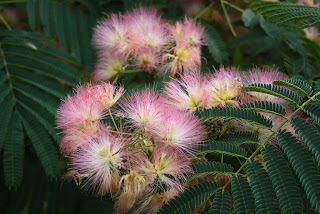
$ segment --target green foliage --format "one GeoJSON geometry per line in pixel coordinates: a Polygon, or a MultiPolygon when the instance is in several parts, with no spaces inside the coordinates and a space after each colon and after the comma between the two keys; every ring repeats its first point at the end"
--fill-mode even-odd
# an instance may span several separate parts
{"type": "Polygon", "coordinates": [[[230,195],[228,191],[223,191],[225,192],[220,191],[222,192],[217,192],[215,196],[214,200],[210,209],[208,213],[215,214],[224,214],[231,213],[231,200],[230,195]]]}
{"type": "Polygon", "coordinates": [[[253,10],[258,12],[267,17],[271,20],[276,22],[277,24],[281,24],[290,22],[295,21],[299,21],[304,20],[299,24],[299,28],[306,28],[312,26],[318,25],[320,21],[320,9],[316,7],[312,7],[304,5],[299,5],[291,3],[283,2],[273,2],[259,1],[255,1],[251,6],[253,10]]]}
{"type": "Polygon", "coordinates": [[[189,213],[193,212],[196,208],[204,202],[216,192],[218,188],[218,184],[210,182],[206,182],[198,185],[185,190],[182,194],[175,198],[175,200],[171,200],[168,204],[164,205],[160,211],[158,212],[159,214],[164,213],[162,214],[171,213],[189,213]]]}
{"type": "Polygon", "coordinates": [[[21,182],[23,176],[25,139],[30,139],[32,147],[39,158],[46,173],[50,177],[56,179],[59,173],[58,164],[58,157],[56,145],[60,142],[57,130],[54,128],[55,114],[61,98],[69,91],[68,86],[74,87],[79,84],[81,76],[73,67],[66,63],[75,63],[74,58],[42,42],[52,41],[51,39],[40,34],[17,31],[2,31],[0,34],[0,40],[1,64],[3,64],[1,71],[1,89],[0,98],[1,114],[3,121],[0,126],[0,146],[4,145],[3,165],[6,184],[9,188],[16,189],[21,182]]]}
{"type": "Polygon", "coordinates": [[[83,65],[87,70],[92,71],[92,62],[94,58],[93,51],[90,44],[90,39],[92,35],[92,29],[97,24],[98,14],[100,13],[99,6],[95,1],[73,1],[65,0],[61,1],[43,0],[30,0],[26,5],[28,20],[30,25],[33,30],[37,30],[43,28],[45,33],[52,38],[58,36],[60,44],[62,50],[71,54],[75,57],[77,64],[83,65]]]}
{"type": "Polygon", "coordinates": [[[209,140],[210,141],[206,141],[203,146],[201,146],[199,150],[203,153],[216,153],[223,154],[240,157],[246,157],[246,150],[241,147],[233,142],[232,143],[228,142],[219,141],[209,140]]]}
{"type": "Polygon", "coordinates": [[[255,111],[269,113],[275,114],[280,116],[284,116],[286,113],[285,109],[281,105],[273,103],[266,101],[267,102],[260,101],[256,101],[254,102],[245,104],[241,106],[242,108],[249,109],[255,111]]]}
{"type": "Polygon", "coordinates": [[[211,162],[202,162],[200,163],[199,163],[192,165],[193,173],[190,179],[189,177],[189,180],[191,180],[195,178],[204,176],[212,174],[231,174],[233,171],[233,167],[230,165],[225,163],[211,162]]]}

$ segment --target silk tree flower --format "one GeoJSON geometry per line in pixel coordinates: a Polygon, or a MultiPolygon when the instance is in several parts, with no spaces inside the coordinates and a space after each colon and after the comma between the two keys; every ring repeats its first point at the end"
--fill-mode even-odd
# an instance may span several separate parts
{"type": "Polygon", "coordinates": [[[145,69],[145,70],[150,72],[152,70],[159,70],[161,61],[160,54],[158,51],[153,50],[149,48],[150,49],[143,49],[139,51],[135,51],[137,52],[134,57],[133,67],[135,67],[145,69]]]}
{"type": "Polygon", "coordinates": [[[100,23],[94,30],[93,39],[92,37],[92,42],[95,48],[103,52],[113,52],[115,51],[121,54],[127,54],[128,46],[130,41],[129,36],[129,24],[125,18],[123,16],[119,15],[112,15],[110,18],[102,21],[100,23]]]}
{"type": "Polygon", "coordinates": [[[193,22],[191,19],[185,18],[184,23],[180,22],[175,22],[177,23],[173,26],[169,27],[171,33],[174,39],[177,46],[182,45],[186,45],[189,47],[200,47],[205,44],[203,35],[204,29],[203,27],[193,22]]]}
{"type": "Polygon", "coordinates": [[[191,47],[189,47],[185,45],[179,45],[175,47],[173,47],[173,54],[168,53],[163,56],[163,60],[164,68],[165,71],[170,71],[171,76],[174,77],[176,73],[182,74],[183,73],[187,73],[194,72],[199,68],[201,67],[201,52],[199,48],[191,47]]]}
{"type": "Polygon", "coordinates": [[[240,73],[237,69],[233,68],[221,68],[213,74],[209,79],[209,88],[211,92],[210,97],[211,95],[210,102],[212,107],[237,106],[235,107],[239,106],[240,102],[239,97],[241,96],[242,92],[241,87],[242,85],[241,80],[240,73]]]}
{"type": "Polygon", "coordinates": [[[192,114],[181,111],[178,111],[176,108],[172,107],[171,108],[167,108],[162,118],[161,123],[153,126],[150,130],[158,141],[162,143],[164,147],[170,148],[174,148],[180,152],[186,152],[193,155],[200,144],[204,139],[205,130],[198,118],[192,114]]]}
{"type": "Polygon", "coordinates": [[[72,96],[68,95],[66,99],[63,102],[58,110],[57,117],[57,122],[58,128],[75,128],[79,130],[86,127],[89,123],[97,121],[101,119],[105,116],[104,107],[100,100],[100,96],[96,92],[91,84],[87,84],[79,87],[75,91],[75,92],[72,96]]]}
{"type": "Polygon", "coordinates": [[[130,25],[130,36],[131,40],[130,45],[130,50],[136,53],[141,51],[141,49],[146,49],[150,48],[154,50],[161,51],[164,46],[168,44],[169,40],[166,24],[162,21],[156,10],[140,8],[135,10],[131,13],[127,14],[126,18],[130,25]]]}
{"type": "Polygon", "coordinates": [[[118,137],[114,136],[108,133],[106,129],[100,129],[97,134],[96,138],[87,138],[88,142],[84,145],[78,148],[70,157],[70,170],[78,172],[81,177],[86,177],[83,188],[87,190],[91,188],[93,193],[100,196],[103,196],[108,193],[112,193],[118,190],[121,177],[120,171],[124,164],[128,155],[127,151],[125,149],[127,142],[126,138],[118,137]]]}
{"type": "Polygon", "coordinates": [[[103,82],[99,84],[93,86],[93,89],[95,92],[99,97],[100,101],[104,108],[106,110],[110,109],[122,96],[124,93],[124,88],[122,87],[123,86],[117,87],[107,82],[103,82]]]}
{"type": "MultiPolygon", "coordinates": [[[[286,75],[279,72],[275,70],[266,68],[265,69],[255,68],[248,72],[243,72],[242,75],[242,79],[243,85],[248,86],[248,85],[261,83],[262,84],[271,84],[274,82],[272,81],[281,80],[287,80],[288,78],[286,75]]],[[[248,92],[246,93],[252,97],[245,98],[249,101],[257,100],[264,101],[268,101],[281,104],[287,104],[287,101],[284,100],[275,96],[263,93],[257,92],[248,92]]]]}
{"type": "Polygon", "coordinates": [[[304,33],[305,32],[307,38],[317,43],[318,45],[320,42],[320,33],[317,27],[310,27],[308,28],[303,29],[304,33]]]}
{"type": "Polygon", "coordinates": [[[182,110],[187,110],[194,111],[200,109],[208,108],[210,93],[208,86],[208,81],[207,76],[200,75],[200,72],[196,72],[194,73],[186,73],[181,76],[180,79],[173,79],[166,85],[165,89],[165,93],[168,98],[168,103],[182,110]]]}
{"type": "Polygon", "coordinates": [[[126,119],[130,123],[135,127],[138,127],[146,129],[150,128],[152,126],[156,126],[162,121],[164,104],[163,98],[158,94],[157,94],[152,90],[147,89],[141,92],[137,92],[133,93],[130,97],[123,99],[119,105],[122,109],[126,119]]]}
{"type": "Polygon", "coordinates": [[[145,196],[146,195],[150,195],[149,193],[151,192],[151,188],[146,185],[148,185],[146,181],[144,176],[140,175],[137,171],[138,170],[130,170],[129,174],[123,175],[120,182],[122,185],[121,191],[119,196],[117,199],[116,206],[118,213],[126,213],[133,206],[137,199],[145,196]]]}
{"type": "Polygon", "coordinates": [[[123,71],[124,71],[127,66],[128,60],[127,61],[127,56],[123,55],[115,54],[100,54],[98,57],[98,61],[96,65],[95,70],[93,74],[93,80],[96,81],[105,80],[109,80],[114,77],[118,75],[123,71]]]}
{"type": "Polygon", "coordinates": [[[141,175],[145,177],[148,185],[152,187],[154,193],[158,193],[169,190],[176,190],[180,192],[183,191],[182,184],[186,181],[187,177],[192,171],[191,166],[190,168],[191,163],[187,155],[173,150],[162,147],[154,148],[151,159],[144,155],[137,161],[137,165],[135,168],[141,175]]]}

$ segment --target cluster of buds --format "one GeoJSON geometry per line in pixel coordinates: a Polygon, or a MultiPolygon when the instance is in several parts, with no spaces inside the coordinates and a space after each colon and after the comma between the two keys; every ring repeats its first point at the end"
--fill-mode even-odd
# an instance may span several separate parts
{"type": "Polygon", "coordinates": [[[154,213],[164,204],[184,190],[184,184],[192,171],[191,164],[196,160],[197,148],[205,137],[205,130],[199,119],[189,112],[180,110],[170,104],[164,95],[148,90],[133,93],[125,98],[119,98],[125,93],[123,88],[114,86],[109,83],[102,83],[95,85],[90,84],[78,87],[74,94],[66,98],[59,109],[57,117],[57,125],[62,131],[61,153],[69,159],[69,172],[67,176],[75,179],[80,183],[84,183],[83,188],[92,192],[97,195],[102,196],[109,194],[116,199],[117,213],[125,213],[134,206],[137,213],[150,212],[154,213]]]}
{"type": "Polygon", "coordinates": [[[204,43],[203,38],[203,34],[204,28],[187,18],[182,22],[178,21],[173,25],[162,20],[156,10],[140,8],[124,14],[114,15],[104,20],[94,29],[94,33],[92,41],[94,46],[98,51],[98,60],[93,77],[94,81],[105,80],[109,80],[116,77],[121,73],[126,73],[130,69],[141,69],[150,72],[155,72],[159,73],[168,72],[173,76],[177,73],[190,72],[200,68],[201,64],[201,47],[204,43]]]}

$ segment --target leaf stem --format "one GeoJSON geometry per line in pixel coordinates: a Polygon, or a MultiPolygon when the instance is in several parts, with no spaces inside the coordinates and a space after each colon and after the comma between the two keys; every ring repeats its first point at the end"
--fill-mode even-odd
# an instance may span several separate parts
{"type": "Polygon", "coordinates": [[[0,18],[1,20],[7,28],[8,30],[12,30],[11,26],[9,24],[2,15],[3,14],[0,14],[0,18]]]}
{"type": "Polygon", "coordinates": [[[225,4],[237,10],[242,13],[244,12],[244,10],[237,6],[227,1],[223,0],[222,0],[224,4],[225,4]]]}
{"type": "Polygon", "coordinates": [[[118,128],[116,124],[112,114],[109,108],[108,110],[109,114],[112,120],[114,125],[117,132],[119,132],[118,128]]]}
{"type": "Polygon", "coordinates": [[[196,15],[193,19],[195,21],[198,19],[206,12],[214,5],[214,2],[211,2],[207,7],[196,15]]]}
{"type": "Polygon", "coordinates": [[[227,21],[229,27],[234,37],[238,37],[237,36],[236,32],[235,32],[231,22],[230,19],[230,18],[224,4],[225,1],[224,0],[220,0],[223,11],[227,21]]]}

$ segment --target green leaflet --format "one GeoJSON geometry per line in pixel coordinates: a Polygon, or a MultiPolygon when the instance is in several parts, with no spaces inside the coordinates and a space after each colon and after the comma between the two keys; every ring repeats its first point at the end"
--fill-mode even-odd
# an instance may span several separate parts
{"type": "Polygon", "coordinates": [[[161,214],[169,214],[167,213],[177,214],[192,213],[199,206],[216,192],[219,186],[218,184],[210,182],[205,182],[190,188],[186,189],[183,193],[176,197],[167,204],[164,205],[158,213],[161,214]]]}
{"type": "Polygon", "coordinates": [[[213,203],[208,213],[211,214],[227,214],[231,213],[231,200],[230,195],[228,191],[221,191],[216,193],[214,198],[213,203]]]}
{"type": "Polygon", "coordinates": [[[230,165],[225,163],[213,162],[202,162],[200,163],[199,163],[192,165],[193,173],[191,177],[190,176],[189,181],[195,178],[212,174],[231,174],[233,171],[233,167],[230,165]]]}

